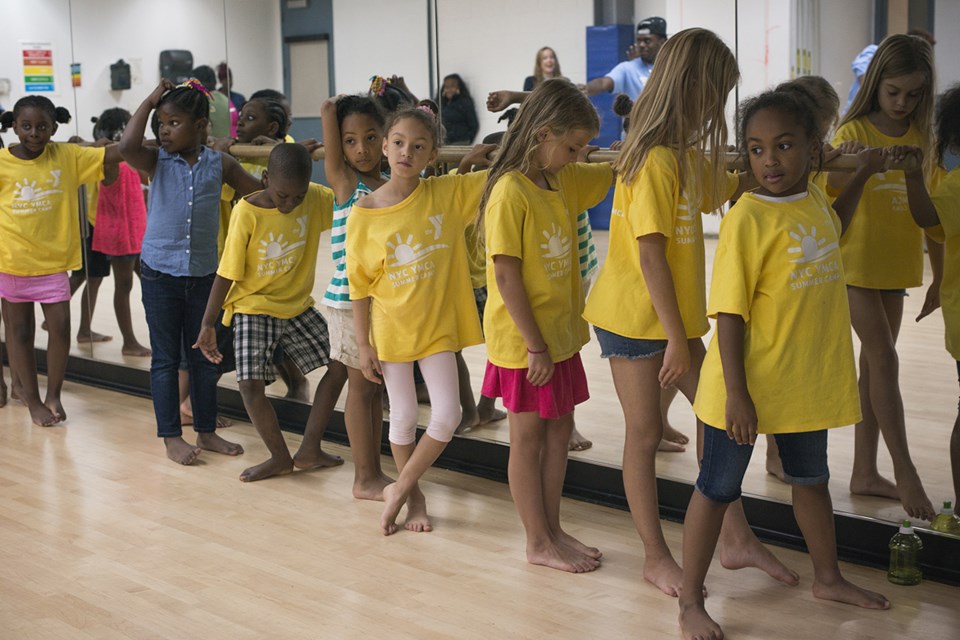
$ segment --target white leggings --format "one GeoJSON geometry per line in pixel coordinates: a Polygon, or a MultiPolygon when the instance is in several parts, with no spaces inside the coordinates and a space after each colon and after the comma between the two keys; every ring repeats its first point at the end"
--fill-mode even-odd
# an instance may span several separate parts
{"type": "MultiPolygon", "coordinates": [[[[457,363],[453,352],[441,352],[419,360],[419,367],[430,394],[431,416],[426,432],[431,438],[441,442],[449,442],[461,419],[457,363]]],[[[413,372],[413,362],[381,362],[382,371],[390,402],[389,441],[394,444],[407,445],[415,443],[415,433],[418,421],[418,407],[413,372]]]]}

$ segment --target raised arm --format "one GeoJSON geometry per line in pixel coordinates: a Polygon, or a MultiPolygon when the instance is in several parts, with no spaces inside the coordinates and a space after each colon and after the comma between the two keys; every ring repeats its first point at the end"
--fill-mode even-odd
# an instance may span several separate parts
{"type": "Polygon", "coordinates": [[[601,76],[590,81],[580,87],[583,92],[588,96],[593,96],[602,93],[611,93],[614,89],[614,82],[609,76],[601,76]]]}
{"type": "Polygon", "coordinates": [[[246,171],[236,158],[226,153],[221,154],[223,179],[225,183],[232,187],[240,197],[263,188],[261,180],[246,171]]]}
{"type": "Polygon", "coordinates": [[[525,342],[528,354],[528,381],[535,386],[543,386],[549,382],[554,372],[554,364],[549,354],[548,347],[538,326],[523,283],[521,269],[522,263],[518,257],[496,254],[493,258],[496,283],[507,310],[525,342]]]}
{"type": "Polygon", "coordinates": [[[940,224],[939,216],[927,189],[920,159],[921,151],[914,151],[918,157],[917,169],[905,172],[905,178],[909,208],[912,216],[917,225],[923,228],[935,226],[940,224]]]}
{"type": "Polygon", "coordinates": [[[163,94],[174,88],[173,83],[163,78],[156,88],[141,104],[133,115],[125,128],[119,144],[119,151],[123,159],[135,168],[144,171],[152,178],[159,154],[158,148],[145,146],[143,140],[150,113],[156,108],[163,94]]]}
{"type": "Polygon", "coordinates": [[[884,164],[889,154],[884,148],[862,148],[857,153],[858,162],[857,169],[847,181],[841,192],[834,201],[832,205],[841,222],[841,235],[846,231],[851,221],[861,197],[866,183],[870,176],[879,171],[883,171],[884,164]]]}
{"type": "Polygon", "coordinates": [[[338,202],[345,202],[350,196],[357,185],[357,175],[346,162],[343,150],[340,128],[337,121],[336,108],[337,101],[344,96],[339,95],[325,100],[321,108],[321,119],[324,149],[324,169],[326,178],[333,191],[338,202]]]}
{"type": "Polygon", "coordinates": [[[529,92],[522,92],[506,90],[499,90],[488,93],[486,104],[488,111],[495,112],[501,111],[514,104],[519,104],[523,102],[529,94],[529,92]]]}

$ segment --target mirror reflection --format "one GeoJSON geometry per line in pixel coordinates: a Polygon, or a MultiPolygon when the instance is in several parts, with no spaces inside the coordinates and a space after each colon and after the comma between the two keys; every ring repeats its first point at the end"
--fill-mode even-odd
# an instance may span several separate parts
{"type": "MultiPolygon", "coordinates": [[[[662,16],[668,36],[693,25],[713,29],[737,53],[742,79],[726,105],[730,126],[737,101],[807,72],[824,76],[844,102],[854,78],[849,65],[874,38],[873,3],[794,3],[733,2],[635,2],[629,15],[613,15],[605,22],[629,24],[625,35],[614,34],[607,53],[591,46],[585,29],[596,22],[596,3],[568,0],[550,4],[494,2],[481,9],[445,0],[436,2],[437,32],[431,31],[429,8],[413,0],[392,3],[356,2],[309,3],[310,19],[292,19],[285,3],[207,0],[187,4],[202,17],[168,31],[138,29],[150,21],[150,3],[128,3],[120,13],[106,0],[45,1],[62,25],[50,20],[30,39],[54,43],[56,55],[70,58],[69,39],[73,35],[73,60],[80,63],[80,86],[71,91],[68,66],[58,67],[57,95],[73,111],[74,122],[56,135],[93,139],[95,118],[111,107],[133,112],[160,79],[161,58],[171,70],[208,66],[214,71],[214,87],[228,103],[226,114],[240,117],[243,99],[267,88],[288,95],[290,134],[294,139],[322,138],[318,101],[331,94],[365,92],[373,75],[402,77],[412,95],[437,101],[458,142],[479,141],[507,125],[484,107],[489,91],[523,89],[527,79],[558,72],[579,85],[602,78],[630,56],[651,57],[634,38],[636,24],[647,17],[662,16]],[[372,29],[386,30],[401,21],[411,32],[401,48],[365,36],[372,29]],[[470,120],[469,93],[477,132],[456,127],[470,120]],[[100,28],[97,15],[115,14],[109,29],[100,28]],[[488,46],[490,32],[498,32],[498,46],[488,46]],[[65,20],[72,8],[73,25],[65,20]]],[[[954,496],[949,464],[944,451],[954,417],[953,365],[942,347],[943,321],[938,311],[916,324],[925,296],[925,289],[912,289],[903,302],[903,321],[899,335],[900,379],[910,450],[928,496],[935,503],[954,496]]],[[[146,369],[147,330],[137,277],[110,260],[87,325],[79,294],[73,298],[72,353],[146,369]],[[128,285],[131,315],[129,332],[115,309],[114,295],[122,297],[128,285]],[[95,340],[76,345],[77,333],[95,340]]],[[[573,457],[616,468],[622,463],[624,420],[608,368],[594,340],[583,351],[593,398],[576,412],[579,437],[570,443],[573,457]]],[[[851,494],[849,486],[853,471],[854,428],[835,429],[830,436],[831,490],[837,510],[890,520],[899,520],[904,512],[896,500],[851,494]]],[[[691,481],[696,476],[695,419],[687,401],[663,396],[666,436],[656,469],[662,477],[691,481]]],[[[775,463],[762,464],[767,446],[761,441],[744,483],[745,492],[788,501],[788,486],[777,479],[775,463]]],[[[936,22],[912,23],[910,13],[890,10],[883,35],[922,26],[932,30],[958,16],[949,3],[937,2],[936,22]]],[[[267,394],[309,399],[322,371],[306,376],[306,387],[293,376],[268,386],[267,394]]],[[[608,144],[620,136],[621,123],[612,110],[613,93],[600,89],[597,100],[608,144]]],[[[320,301],[333,273],[328,235],[321,240],[314,297],[320,301]]],[[[591,213],[598,266],[604,263],[608,245],[609,209],[591,213]]],[[[463,352],[476,400],[479,396],[486,351],[477,346],[463,352]]],[[[507,442],[507,422],[497,421],[465,429],[462,437],[507,442]]],[[[708,283],[719,220],[708,216],[705,220],[708,283]]],[[[936,44],[937,61],[950,60],[958,45],[945,34],[936,44]]],[[[881,444],[876,467],[881,477],[894,479],[892,461],[881,444]]],[[[938,91],[957,81],[957,72],[939,63],[938,91]]],[[[89,288],[98,277],[91,260],[83,279],[89,288]]],[[[16,96],[16,88],[0,99],[8,108],[16,96]]],[[[0,76],[16,78],[23,69],[10,69],[0,76]]],[[[236,386],[231,373],[220,384],[236,386]]],[[[924,284],[933,277],[926,266],[924,284]]]]}

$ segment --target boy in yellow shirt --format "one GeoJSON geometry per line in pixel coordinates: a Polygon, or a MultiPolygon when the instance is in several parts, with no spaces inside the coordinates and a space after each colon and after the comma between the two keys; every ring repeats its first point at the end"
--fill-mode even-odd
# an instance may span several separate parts
{"type": "Polygon", "coordinates": [[[196,344],[210,361],[217,363],[223,358],[217,347],[214,325],[221,306],[224,310],[223,324],[233,323],[239,388],[248,414],[272,456],[267,461],[245,470],[239,478],[246,483],[292,472],[293,468],[304,469],[342,465],[342,459],[321,451],[322,436],[338,395],[329,372],[318,384],[299,451],[291,458],[279,427],[277,417],[265,394],[265,386],[274,379],[273,356],[278,344],[304,374],[329,363],[329,337],[326,322],[314,306],[312,295],[319,239],[322,231],[331,229],[334,196],[330,189],[310,182],[312,163],[309,150],[302,145],[285,143],[275,146],[262,177],[264,189],[241,199],[233,210],[229,231],[196,344]]]}

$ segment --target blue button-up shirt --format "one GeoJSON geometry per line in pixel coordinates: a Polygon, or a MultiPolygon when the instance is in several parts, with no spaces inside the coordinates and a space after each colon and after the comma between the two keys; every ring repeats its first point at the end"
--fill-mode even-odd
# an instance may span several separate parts
{"type": "Polygon", "coordinates": [[[201,146],[197,162],[191,167],[179,154],[171,154],[160,148],[156,169],[149,189],[147,224],[141,252],[141,260],[154,270],[174,276],[205,276],[215,272],[218,265],[219,206],[222,186],[222,162],[220,153],[201,146]]]}

